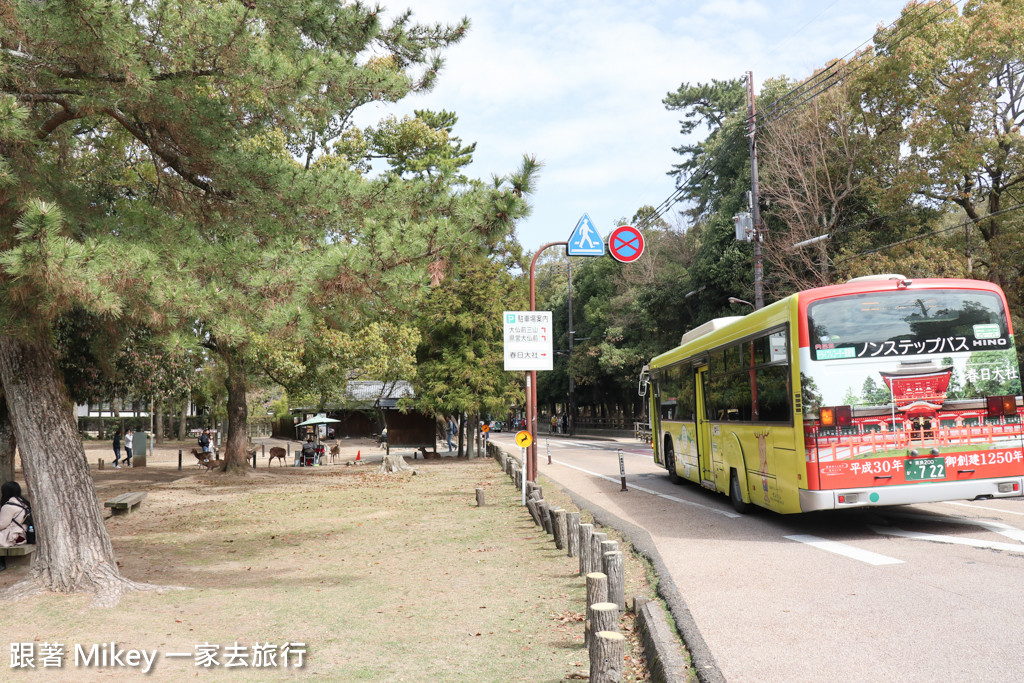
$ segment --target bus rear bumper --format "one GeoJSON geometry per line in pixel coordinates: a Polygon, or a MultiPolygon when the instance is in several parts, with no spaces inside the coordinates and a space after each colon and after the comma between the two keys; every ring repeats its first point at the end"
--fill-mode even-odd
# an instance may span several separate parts
{"type": "Polygon", "coordinates": [[[1003,477],[982,480],[942,482],[860,488],[825,490],[819,491],[799,490],[800,508],[804,512],[820,510],[841,509],[857,507],[885,506],[984,498],[999,498],[1020,497],[1024,491],[1024,477],[1003,477]]]}

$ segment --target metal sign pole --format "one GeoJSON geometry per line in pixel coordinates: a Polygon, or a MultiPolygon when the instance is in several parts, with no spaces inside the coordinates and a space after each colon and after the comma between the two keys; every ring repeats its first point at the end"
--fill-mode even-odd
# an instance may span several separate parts
{"type": "Polygon", "coordinates": [[[621,448],[617,450],[618,455],[620,472],[621,484],[621,491],[625,492],[627,490],[624,466],[623,453],[621,448]]]}
{"type": "Polygon", "coordinates": [[[526,507],[526,483],[527,479],[525,469],[527,449],[524,447],[521,454],[523,467],[521,474],[521,505],[526,507]]]}

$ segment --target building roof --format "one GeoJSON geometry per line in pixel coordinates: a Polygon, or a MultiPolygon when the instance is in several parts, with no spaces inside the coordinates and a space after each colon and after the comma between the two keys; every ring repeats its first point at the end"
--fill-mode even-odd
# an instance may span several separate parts
{"type": "MultiPolygon", "coordinates": [[[[392,409],[396,407],[399,400],[405,398],[415,398],[415,393],[409,381],[401,380],[386,382],[370,380],[352,380],[347,383],[344,394],[345,398],[342,403],[331,403],[324,406],[325,410],[329,411],[371,409],[379,402],[380,407],[386,409],[392,409]]],[[[313,406],[296,406],[290,409],[292,413],[313,411],[313,406]]]]}

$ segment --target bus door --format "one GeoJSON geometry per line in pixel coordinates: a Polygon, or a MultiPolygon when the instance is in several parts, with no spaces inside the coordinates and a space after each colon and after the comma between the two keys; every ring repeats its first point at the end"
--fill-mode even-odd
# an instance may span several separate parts
{"type": "Polygon", "coordinates": [[[708,368],[706,364],[695,367],[697,396],[696,407],[696,420],[698,465],[700,473],[700,481],[703,486],[716,490],[712,460],[711,430],[708,387],[708,368]]]}

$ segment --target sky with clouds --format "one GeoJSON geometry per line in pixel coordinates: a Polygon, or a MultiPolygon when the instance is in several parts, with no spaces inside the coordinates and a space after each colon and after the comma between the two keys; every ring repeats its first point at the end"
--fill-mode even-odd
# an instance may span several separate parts
{"type": "Polygon", "coordinates": [[[406,115],[419,108],[454,111],[460,118],[453,134],[478,146],[468,174],[482,179],[516,169],[525,153],[545,163],[532,201],[534,213],[517,227],[520,242],[530,251],[547,242],[566,240],[585,211],[604,235],[643,205],[658,205],[674,191],[673,179],[666,174],[680,158],[671,149],[683,142],[678,126],[679,114],[665,110],[662,99],[683,84],[736,78],[751,70],[757,84],[770,77],[806,78],[832,58],[842,57],[868,43],[877,27],[895,21],[906,2],[902,0],[561,0],[557,2],[498,0],[382,0],[391,11],[412,7],[414,19],[421,22],[454,22],[465,15],[472,22],[468,37],[446,52],[446,65],[434,90],[393,105],[376,105],[361,113],[366,124],[387,114],[406,115]]]}

